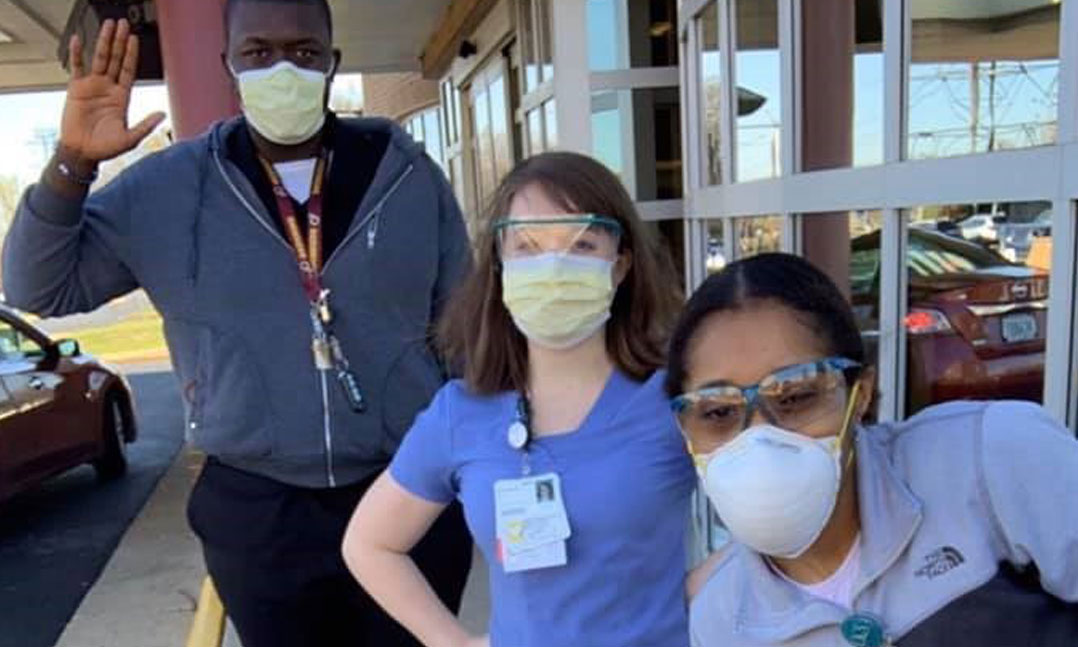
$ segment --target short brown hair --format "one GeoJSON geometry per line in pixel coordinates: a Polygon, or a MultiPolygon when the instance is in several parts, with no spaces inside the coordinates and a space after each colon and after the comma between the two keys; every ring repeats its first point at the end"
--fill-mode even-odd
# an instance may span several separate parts
{"type": "Polygon", "coordinates": [[[617,220],[622,228],[620,251],[631,253],[632,263],[614,298],[606,338],[607,352],[617,367],[626,374],[641,381],[665,363],[665,345],[682,302],[682,294],[668,252],[642,223],[629,196],[617,177],[602,164],[586,156],[567,152],[550,152],[527,159],[506,176],[494,194],[477,234],[477,261],[471,273],[452,298],[438,328],[438,342],[450,364],[463,368],[465,382],[474,393],[487,394],[526,389],[528,376],[527,339],[519,332],[502,300],[501,268],[493,222],[508,214],[514,197],[526,187],[536,186],[568,212],[600,214],[617,220]]]}

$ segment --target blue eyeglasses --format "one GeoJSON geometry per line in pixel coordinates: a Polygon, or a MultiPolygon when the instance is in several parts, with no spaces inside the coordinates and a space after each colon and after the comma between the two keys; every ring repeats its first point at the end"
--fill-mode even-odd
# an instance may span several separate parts
{"type": "Polygon", "coordinates": [[[743,387],[731,384],[719,383],[675,397],[671,404],[681,430],[694,453],[710,453],[731,439],[746,428],[757,409],[769,423],[785,429],[800,430],[831,416],[841,416],[847,403],[847,392],[863,366],[859,363],[842,357],[831,357],[782,368],[770,374],[754,385],[743,387]]]}

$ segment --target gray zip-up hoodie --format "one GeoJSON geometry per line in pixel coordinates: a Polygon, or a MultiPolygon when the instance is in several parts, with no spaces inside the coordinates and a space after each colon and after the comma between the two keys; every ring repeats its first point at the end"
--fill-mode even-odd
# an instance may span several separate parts
{"type": "Polygon", "coordinates": [[[814,597],[774,573],[760,555],[737,543],[729,543],[710,579],[692,603],[690,621],[693,647],[836,647],[874,644],[863,635],[843,636],[842,624],[854,611],[875,616],[890,643],[900,647],[1072,647],[1078,644],[1078,443],[1039,406],[1013,402],[985,403],[959,402],[932,407],[903,423],[876,426],[862,431],[857,439],[859,503],[861,516],[861,554],[851,610],[814,597]]]}
{"type": "Polygon", "coordinates": [[[457,204],[442,172],[394,122],[378,119],[340,120],[337,128],[389,132],[390,143],[344,241],[326,261],[322,282],[332,293],[334,328],[369,403],[366,413],[353,413],[333,375],[317,372],[312,358],[309,308],[292,251],[246,177],[222,149],[232,129],[245,127],[241,117],[218,124],[202,137],[173,146],[136,164],[80,205],[64,200],[44,184],[31,188],[23,198],[4,247],[3,264],[6,298],[11,305],[45,316],[85,312],[142,286],[164,318],[165,332],[185,401],[188,440],[224,463],[294,485],[310,487],[341,486],[364,478],[385,467],[411,422],[445,380],[429,345],[431,327],[452,286],[461,278],[470,261],[469,242],[457,204]]]}

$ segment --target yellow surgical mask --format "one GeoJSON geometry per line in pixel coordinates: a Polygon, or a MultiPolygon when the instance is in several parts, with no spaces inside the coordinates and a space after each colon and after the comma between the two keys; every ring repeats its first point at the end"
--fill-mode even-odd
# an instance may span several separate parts
{"type": "Polygon", "coordinates": [[[235,73],[246,119],[257,132],[271,142],[283,145],[295,145],[308,140],[320,131],[326,120],[324,98],[328,75],[319,71],[302,69],[287,61],[283,61],[271,67],[235,73]]]}
{"type": "Polygon", "coordinates": [[[548,253],[530,257],[503,260],[502,284],[503,300],[517,327],[530,341],[544,347],[555,349],[567,349],[582,343],[601,329],[609,319],[615,291],[613,279],[614,262],[607,259],[560,253],[548,253]]]}

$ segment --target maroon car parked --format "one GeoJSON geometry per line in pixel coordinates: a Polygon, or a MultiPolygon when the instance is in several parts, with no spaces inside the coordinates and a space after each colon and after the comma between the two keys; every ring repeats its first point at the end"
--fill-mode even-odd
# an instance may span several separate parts
{"type": "Polygon", "coordinates": [[[49,477],[85,463],[91,463],[102,478],[116,478],[126,471],[125,444],[134,441],[137,433],[130,389],[121,376],[80,351],[75,340],[54,342],[10,309],[0,306],[0,501],[49,477]]]}
{"type": "MultiPolygon", "coordinates": [[[[1021,399],[1041,402],[1043,387],[1045,336],[1047,323],[1048,275],[1042,271],[1012,263],[981,245],[928,230],[910,228],[907,261],[909,285],[909,307],[905,321],[908,343],[906,414],[913,413],[930,404],[957,399],[1021,399]]],[[[880,234],[875,232],[852,240],[851,281],[852,300],[863,330],[878,330],[880,234]]]]}

